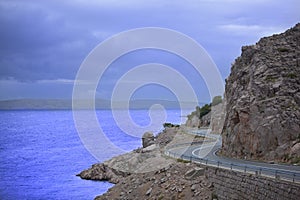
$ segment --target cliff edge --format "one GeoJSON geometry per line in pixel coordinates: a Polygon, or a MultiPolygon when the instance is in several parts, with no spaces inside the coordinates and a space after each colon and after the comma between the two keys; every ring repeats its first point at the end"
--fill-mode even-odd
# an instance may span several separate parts
{"type": "Polygon", "coordinates": [[[263,38],[255,45],[242,47],[242,52],[241,56],[237,58],[232,66],[230,75],[226,81],[225,96],[227,101],[225,122],[222,133],[223,142],[222,151],[223,155],[231,157],[253,159],[268,161],[275,161],[293,163],[300,163],[300,22],[296,26],[281,34],[263,38]]]}

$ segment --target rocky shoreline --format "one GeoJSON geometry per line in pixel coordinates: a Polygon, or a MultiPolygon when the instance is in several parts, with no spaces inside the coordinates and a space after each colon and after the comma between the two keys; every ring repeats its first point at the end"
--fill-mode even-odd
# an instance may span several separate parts
{"type": "MultiPolygon", "coordinates": [[[[237,58],[231,69],[231,73],[226,81],[225,96],[222,103],[206,105],[202,108],[198,107],[188,118],[186,126],[199,128],[204,126],[211,127],[213,133],[222,133],[222,148],[220,153],[225,156],[234,158],[299,164],[300,160],[300,81],[299,77],[300,71],[299,50],[300,24],[298,24],[284,33],[263,38],[255,45],[243,47],[241,56],[237,58]]],[[[167,123],[164,131],[155,137],[150,133],[146,133],[143,137],[143,147],[128,153],[113,158],[103,163],[95,164],[89,169],[83,171],[77,175],[84,179],[104,181],[108,181],[116,185],[95,199],[212,199],[216,197],[214,192],[221,188],[222,192],[217,193],[225,199],[239,199],[238,195],[243,196],[245,192],[252,191],[253,199],[264,199],[269,195],[273,200],[274,193],[273,188],[263,187],[266,183],[273,184],[281,190],[283,183],[256,176],[241,174],[237,180],[238,184],[244,181],[244,185],[237,191],[233,187],[229,193],[227,191],[231,186],[225,184],[233,180],[226,175],[219,180],[218,177],[208,179],[205,169],[198,165],[181,160],[172,159],[164,155],[164,150],[170,145],[185,143],[200,142],[203,138],[185,134],[184,126],[175,126],[167,123]],[[261,194],[257,194],[258,186],[253,190],[253,184],[261,184],[264,190],[261,194]],[[215,189],[210,180],[215,182],[215,189]]],[[[296,199],[299,193],[295,192],[295,197],[290,198],[292,194],[279,191],[281,197],[288,199],[296,199]]],[[[213,169],[212,177],[217,174],[217,170],[213,169]]],[[[293,184],[285,183],[289,187],[294,187],[293,184]]],[[[237,172],[229,172],[235,177],[237,172]]]]}
{"type": "Polygon", "coordinates": [[[194,136],[183,133],[182,128],[176,127],[168,127],[160,134],[155,139],[154,144],[133,151],[113,158],[102,163],[95,164],[90,168],[78,174],[82,179],[103,181],[107,181],[116,184],[104,194],[96,197],[97,200],[104,199],[196,199],[211,199],[213,195],[213,189],[212,185],[204,174],[204,169],[193,163],[190,163],[182,160],[178,160],[166,157],[163,153],[165,147],[173,142],[176,137],[181,139],[192,140],[202,140],[202,138],[194,138],[194,136]]]}

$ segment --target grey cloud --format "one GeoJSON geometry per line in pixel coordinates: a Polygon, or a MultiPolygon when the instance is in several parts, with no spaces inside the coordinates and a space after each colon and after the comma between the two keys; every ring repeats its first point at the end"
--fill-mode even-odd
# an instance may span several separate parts
{"type": "MultiPolygon", "coordinates": [[[[254,27],[272,27],[269,32],[286,29],[292,26],[300,20],[298,12],[299,4],[298,0],[286,0],[274,1],[268,0],[260,1],[256,0],[252,1],[232,0],[221,1],[213,0],[165,1],[154,0],[150,1],[130,0],[126,1],[98,0],[87,1],[81,0],[68,0],[64,1],[52,0],[37,1],[33,0],[1,0],[0,5],[0,79],[4,80],[12,78],[16,81],[34,82],[41,80],[74,79],[81,63],[91,50],[102,41],[108,37],[121,31],[139,27],[152,26],[174,29],[190,36],[202,45],[214,59],[224,78],[228,75],[231,62],[239,55],[241,45],[250,44],[257,41],[261,35],[254,27]],[[238,28],[253,27],[251,34],[236,34],[238,28]]],[[[142,64],[139,58],[129,57],[123,61],[142,64]]],[[[114,79],[114,73],[108,75],[108,80],[114,79]]]]}

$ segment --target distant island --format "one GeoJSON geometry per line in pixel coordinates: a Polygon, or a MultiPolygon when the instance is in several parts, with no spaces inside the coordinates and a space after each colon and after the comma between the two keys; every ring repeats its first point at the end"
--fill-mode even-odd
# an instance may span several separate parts
{"type": "MultiPolygon", "coordinates": [[[[4,100],[0,101],[0,110],[72,110],[72,99],[18,99],[16,100],[4,100]]],[[[180,107],[179,102],[175,101],[168,100],[146,99],[139,99],[135,100],[129,100],[129,109],[149,109],[152,105],[156,104],[160,104],[166,109],[179,109],[180,107]]],[[[95,99],[95,109],[111,109],[111,101],[107,99],[95,99]]],[[[93,109],[87,100],[76,100],[76,104],[77,103],[81,109],[93,109]]],[[[114,102],[114,109],[123,109],[127,108],[128,102],[124,101],[114,102]]],[[[183,108],[181,109],[193,109],[200,103],[194,102],[182,102],[183,108]]]]}

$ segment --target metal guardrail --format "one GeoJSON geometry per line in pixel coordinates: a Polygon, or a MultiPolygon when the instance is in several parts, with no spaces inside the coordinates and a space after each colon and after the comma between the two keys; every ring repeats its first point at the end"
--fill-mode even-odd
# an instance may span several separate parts
{"type": "MultiPolygon", "coordinates": [[[[278,180],[282,180],[289,181],[295,183],[300,183],[300,173],[296,172],[290,172],[285,170],[277,169],[272,169],[264,167],[258,166],[251,166],[244,164],[239,164],[227,162],[223,162],[212,160],[205,158],[201,158],[193,156],[194,155],[189,156],[182,154],[171,152],[171,149],[167,149],[164,153],[168,156],[173,158],[180,159],[196,163],[219,168],[228,169],[228,170],[241,172],[272,178],[274,178],[278,180]]],[[[173,145],[172,147],[185,145],[183,144],[173,145]]]]}
{"type": "Polygon", "coordinates": [[[215,142],[215,140],[213,139],[207,139],[202,141],[192,142],[182,143],[169,145],[167,149],[169,150],[172,149],[179,147],[186,146],[186,147],[190,146],[195,145],[205,144],[215,142]]]}

